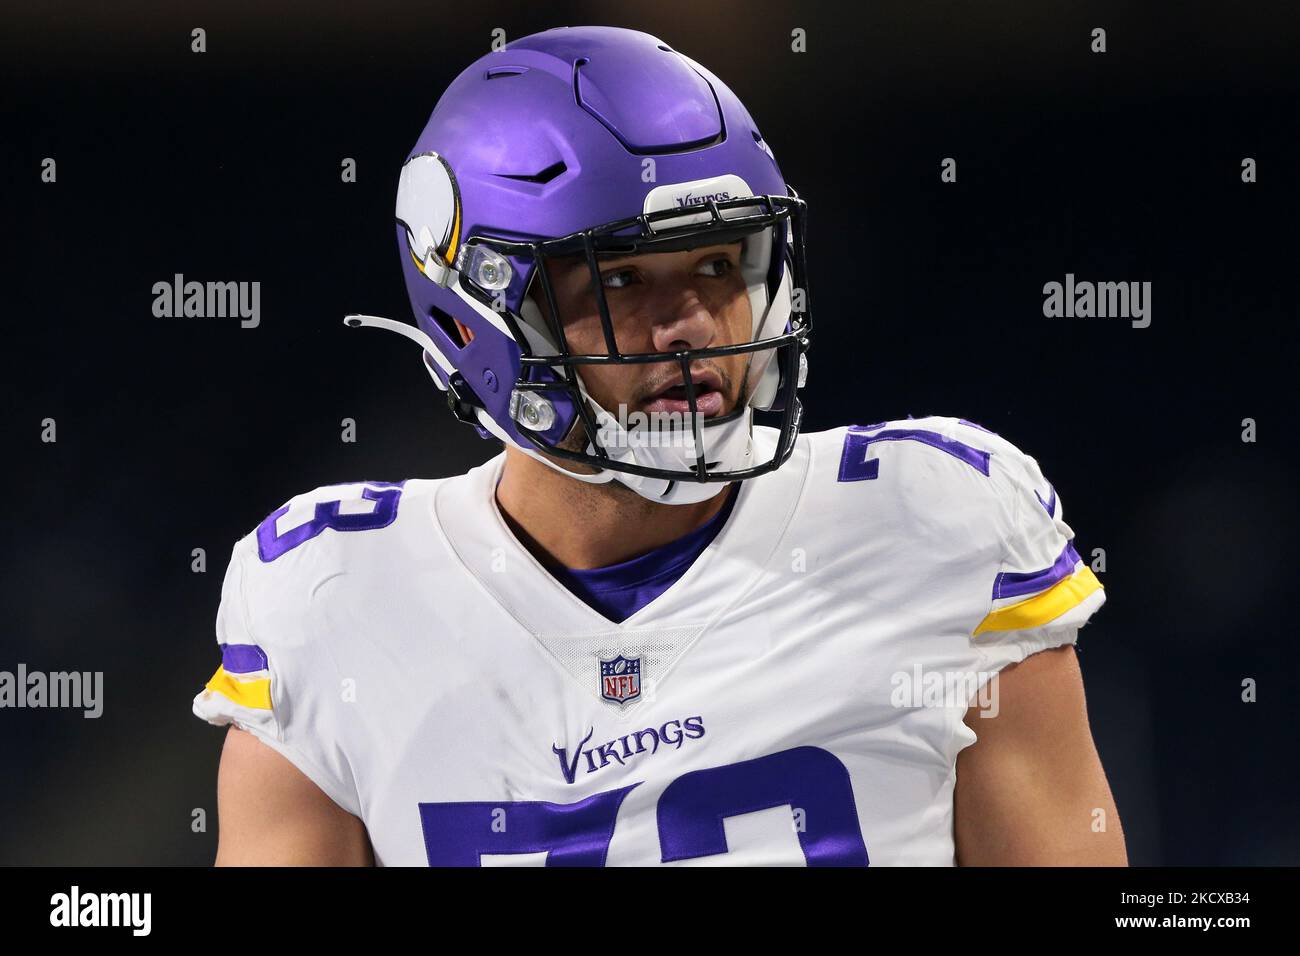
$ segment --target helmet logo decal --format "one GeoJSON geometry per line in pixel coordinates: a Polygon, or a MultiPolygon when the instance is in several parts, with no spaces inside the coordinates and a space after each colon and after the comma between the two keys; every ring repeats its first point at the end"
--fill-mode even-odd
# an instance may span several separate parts
{"type": "MultiPolygon", "coordinates": [[[[720,202],[751,197],[753,193],[746,182],[739,176],[729,174],[705,179],[660,185],[650,190],[644,199],[643,212],[647,213],[671,209],[689,210],[693,207],[702,206],[711,201],[720,202]]],[[[655,223],[658,228],[673,227],[708,221],[711,215],[706,211],[699,212],[683,212],[683,216],[655,223]]]]}
{"type": "Polygon", "coordinates": [[[680,207],[699,204],[703,204],[710,201],[722,202],[733,198],[729,192],[725,191],[701,195],[696,195],[689,193],[676,198],[677,205],[680,207]]]}
{"type": "Polygon", "coordinates": [[[651,190],[645,197],[643,212],[649,212],[704,204],[711,200],[719,202],[753,196],[752,190],[741,177],[734,175],[724,175],[699,180],[660,185],[651,190]]]}
{"type": "Polygon", "coordinates": [[[411,254],[420,270],[435,280],[454,264],[461,225],[460,195],[454,175],[449,164],[436,151],[413,156],[405,163],[400,174],[396,206],[396,218],[405,227],[411,254]]]}

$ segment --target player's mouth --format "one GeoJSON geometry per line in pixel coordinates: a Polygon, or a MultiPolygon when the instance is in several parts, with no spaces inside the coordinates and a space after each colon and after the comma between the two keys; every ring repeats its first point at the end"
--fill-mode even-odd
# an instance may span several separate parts
{"type": "MultiPolygon", "coordinates": [[[[724,405],[723,383],[721,375],[712,370],[704,369],[692,372],[691,379],[695,394],[697,413],[706,418],[716,416],[722,412],[724,405]]],[[[648,399],[645,404],[645,412],[689,414],[691,410],[686,388],[681,377],[677,376],[676,381],[666,385],[648,399]]]]}

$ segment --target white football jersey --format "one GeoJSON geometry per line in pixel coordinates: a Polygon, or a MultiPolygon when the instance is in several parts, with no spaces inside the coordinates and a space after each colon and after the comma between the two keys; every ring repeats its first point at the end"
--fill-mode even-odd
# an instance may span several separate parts
{"type": "MultiPolygon", "coordinates": [[[[620,624],[609,621],[556,581],[507,528],[494,502],[504,454],[458,478],[331,485],[294,498],[235,546],[216,622],[224,664],[194,701],[194,713],[216,725],[235,723],[282,754],[368,829],[377,862],[384,865],[952,865],[955,760],[977,737],[962,721],[973,696],[995,673],[1037,651],[1074,642],[1078,628],[1105,600],[1100,583],[1073,548],[1060,502],[1033,460],[993,433],[961,420],[932,417],[804,434],[781,469],[743,483],[726,525],[678,581],[620,624]]],[[[770,453],[776,432],[759,427],[760,458],[770,453]]]]}

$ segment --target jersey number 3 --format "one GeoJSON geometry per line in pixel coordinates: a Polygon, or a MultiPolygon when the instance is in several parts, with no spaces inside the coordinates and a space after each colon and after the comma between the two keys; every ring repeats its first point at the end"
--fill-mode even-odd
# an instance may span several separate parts
{"type": "Polygon", "coordinates": [[[395,519],[404,482],[369,482],[370,487],[361,488],[360,500],[374,503],[370,511],[342,514],[341,507],[346,499],[317,502],[311,519],[282,533],[277,530],[277,523],[290,509],[291,503],[285,505],[265,518],[256,530],[260,561],[269,563],[327,530],[342,532],[373,530],[389,526],[395,519]]]}

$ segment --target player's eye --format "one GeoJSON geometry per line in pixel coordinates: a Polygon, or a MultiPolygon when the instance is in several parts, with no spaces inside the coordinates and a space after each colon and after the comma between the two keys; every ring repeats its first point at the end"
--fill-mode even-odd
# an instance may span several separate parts
{"type": "Polygon", "coordinates": [[[635,271],[629,268],[625,269],[613,270],[601,274],[602,287],[614,289],[623,288],[630,284],[635,277],[635,271]]]}
{"type": "Polygon", "coordinates": [[[704,262],[700,265],[700,269],[703,270],[703,274],[709,277],[722,277],[730,274],[736,268],[729,258],[725,253],[704,262]]]}

